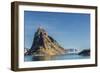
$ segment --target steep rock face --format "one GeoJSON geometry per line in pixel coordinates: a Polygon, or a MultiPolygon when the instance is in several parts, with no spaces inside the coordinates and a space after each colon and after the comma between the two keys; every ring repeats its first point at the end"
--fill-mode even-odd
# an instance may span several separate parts
{"type": "Polygon", "coordinates": [[[63,48],[58,44],[56,40],[55,40],[50,36],[49,36],[45,30],[43,28],[39,27],[35,33],[32,46],[31,47],[29,51],[28,50],[28,55],[35,55],[42,56],[53,55],[57,55],[64,54],[65,50],[64,52],[64,48],[63,48]]]}

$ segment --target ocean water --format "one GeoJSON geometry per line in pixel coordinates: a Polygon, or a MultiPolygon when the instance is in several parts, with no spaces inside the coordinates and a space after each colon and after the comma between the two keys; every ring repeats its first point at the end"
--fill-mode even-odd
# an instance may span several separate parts
{"type": "Polygon", "coordinates": [[[50,56],[32,56],[30,55],[24,56],[24,61],[41,61],[54,60],[69,60],[82,59],[89,59],[91,57],[89,56],[84,56],[76,54],[64,54],[64,55],[50,56]]]}

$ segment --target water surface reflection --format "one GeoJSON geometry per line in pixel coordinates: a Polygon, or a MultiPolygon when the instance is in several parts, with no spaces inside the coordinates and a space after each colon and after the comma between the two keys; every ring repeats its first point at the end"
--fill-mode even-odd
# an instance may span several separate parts
{"type": "Polygon", "coordinates": [[[34,56],[28,55],[24,57],[24,61],[40,61],[53,60],[66,60],[75,59],[73,60],[78,59],[89,59],[91,57],[89,56],[85,56],[74,54],[68,54],[70,55],[66,54],[68,55],[62,55],[50,56],[34,56]]]}

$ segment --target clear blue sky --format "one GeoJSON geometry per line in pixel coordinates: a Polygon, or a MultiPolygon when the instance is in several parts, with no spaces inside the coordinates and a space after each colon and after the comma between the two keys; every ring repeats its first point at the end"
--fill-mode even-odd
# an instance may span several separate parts
{"type": "Polygon", "coordinates": [[[90,48],[90,16],[89,14],[71,13],[66,13],[50,12],[45,12],[29,11],[24,11],[24,34],[25,32],[24,37],[24,46],[25,48],[29,48],[31,47],[34,35],[34,34],[39,26],[41,26],[47,31],[49,35],[53,37],[62,47],[67,48],[74,48],[83,49],[90,48]]]}

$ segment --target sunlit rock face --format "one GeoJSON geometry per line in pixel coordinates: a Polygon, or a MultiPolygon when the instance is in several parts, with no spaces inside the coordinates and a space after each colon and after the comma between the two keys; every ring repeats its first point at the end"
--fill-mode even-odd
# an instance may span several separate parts
{"type": "Polygon", "coordinates": [[[39,27],[36,32],[35,32],[33,41],[32,45],[30,49],[27,53],[29,55],[43,56],[48,56],[46,55],[50,56],[55,55],[60,55],[65,53],[64,47],[63,49],[59,44],[58,44],[56,40],[55,40],[50,36],[48,34],[42,27],[39,27]]]}

